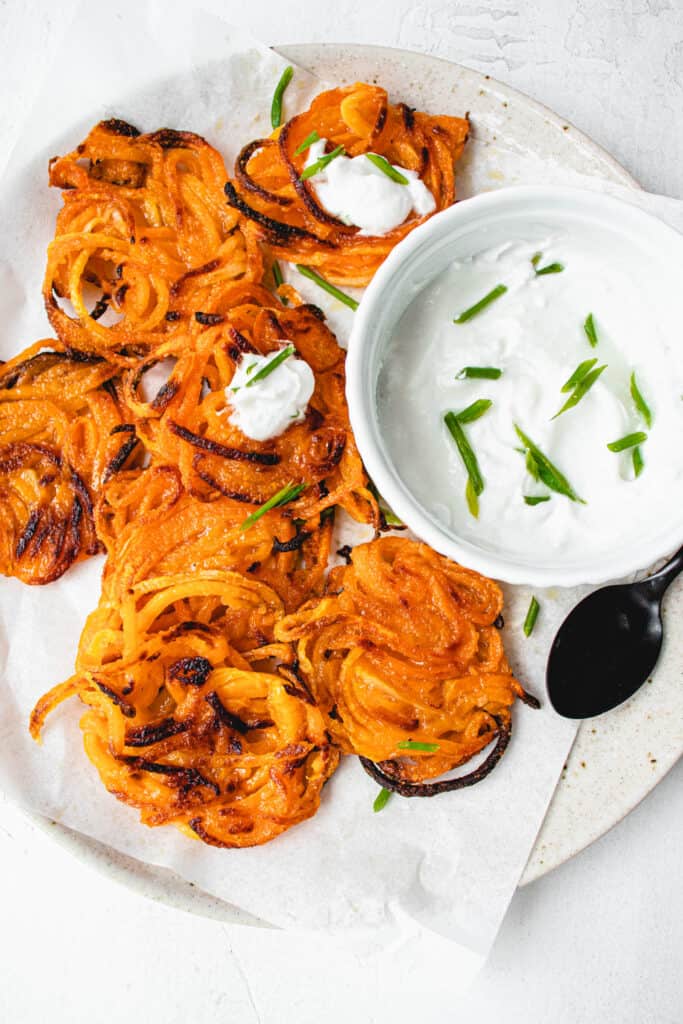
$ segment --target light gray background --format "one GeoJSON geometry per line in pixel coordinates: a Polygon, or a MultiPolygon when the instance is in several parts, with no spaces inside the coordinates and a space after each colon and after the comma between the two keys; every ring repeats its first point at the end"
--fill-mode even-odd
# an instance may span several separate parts
{"type": "MultiPolygon", "coordinates": [[[[0,798],[0,1021],[6,1024],[147,1022],[302,1024],[320,1020],[366,1022],[333,962],[314,969],[254,935],[147,902],[82,867],[0,798]]],[[[205,5],[271,43],[342,41],[401,46],[453,59],[503,80],[549,105],[609,149],[647,189],[683,199],[683,4],[678,0],[547,0],[452,3],[399,0],[251,0],[212,0],[205,5]]],[[[683,896],[681,858],[683,847],[683,764],[679,764],[650,797],[617,828],[570,863],[516,895],[488,964],[467,997],[451,999],[425,990],[419,1024],[435,1021],[522,1024],[680,1024],[683,1020],[683,896]]],[[[0,169],[37,90],[42,67],[57,52],[75,3],[0,1],[0,169]]],[[[402,1022],[400,981],[374,1020],[402,1022]]],[[[407,984],[420,988],[418,969],[407,984]]],[[[97,3],[90,4],[90,17],[97,18],[97,3]]]]}

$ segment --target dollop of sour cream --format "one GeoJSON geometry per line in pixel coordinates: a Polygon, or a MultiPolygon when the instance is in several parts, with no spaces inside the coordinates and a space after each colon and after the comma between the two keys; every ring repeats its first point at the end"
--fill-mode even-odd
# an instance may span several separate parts
{"type": "Polygon", "coordinates": [[[610,233],[577,219],[560,226],[530,225],[505,242],[493,236],[465,241],[458,257],[410,302],[386,347],[377,386],[378,418],[388,451],[401,480],[442,527],[482,548],[530,564],[540,560],[560,568],[622,546],[636,545],[652,526],[657,502],[683,503],[683,355],[660,271],[640,261],[610,233]],[[448,411],[459,412],[481,398],[493,403],[481,418],[462,426],[477,459],[484,482],[477,519],[470,513],[465,496],[467,472],[443,418],[448,411]],[[516,423],[565,476],[585,505],[554,492],[528,472],[516,423]],[[553,419],[570,394],[561,390],[581,362],[594,358],[607,367],[577,405],[553,419]],[[635,477],[632,448],[616,454],[606,445],[639,430],[649,435],[641,447],[645,469],[635,477]],[[464,324],[452,321],[502,283],[508,291],[464,324]],[[652,412],[652,427],[647,427],[630,393],[631,373],[652,412]],[[501,369],[499,379],[455,379],[467,366],[501,369]],[[538,268],[561,262],[565,270],[538,276],[531,261],[536,252],[543,252],[538,268]],[[583,326],[592,312],[599,343],[591,348],[583,326]],[[526,504],[524,497],[550,497],[538,504],[526,504]]]}
{"type": "MultiPolygon", "coordinates": [[[[254,441],[264,441],[282,434],[289,426],[302,421],[315,386],[314,374],[308,363],[294,354],[288,357],[266,376],[246,386],[262,370],[276,357],[278,351],[274,350],[266,355],[246,354],[240,359],[226,394],[232,410],[229,421],[254,441]]],[[[280,340],[280,351],[291,343],[280,340]]]]}
{"type": "MultiPolygon", "coordinates": [[[[403,223],[412,211],[423,217],[436,209],[435,197],[414,171],[395,165],[390,165],[408,180],[408,185],[395,181],[363,155],[351,157],[340,154],[323,169],[309,179],[317,197],[326,210],[347,224],[359,227],[361,235],[382,236],[403,223]]],[[[310,146],[305,167],[310,166],[325,155],[326,139],[321,139],[310,146]]]]}

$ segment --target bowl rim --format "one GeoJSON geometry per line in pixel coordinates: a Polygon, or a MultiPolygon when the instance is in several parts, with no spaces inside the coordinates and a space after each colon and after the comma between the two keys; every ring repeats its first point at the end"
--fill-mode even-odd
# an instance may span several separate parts
{"type": "Polygon", "coordinates": [[[636,204],[601,191],[571,186],[521,185],[502,188],[463,200],[431,217],[412,231],[394,248],[375,274],[356,311],[349,342],[346,364],[346,391],[350,420],[357,446],[370,477],[394,512],[416,536],[444,555],[472,569],[511,584],[546,587],[604,583],[626,577],[653,564],[683,544],[683,517],[650,540],[650,535],[639,544],[637,558],[622,552],[589,563],[563,567],[516,563],[513,557],[486,550],[441,528],[402,481],[376,441],[373,409],[368,401],[368,381],[365,373],[369,353],[379,337],[374,327],[380,307],[386,307],[385,299],[389,284],[398,269],[406,266],[431,243],[437,249],[451,230],[455,234],[464,226],[472,227],[477,218],[526,200],[531,204],[573,202],[581,205],[581,214],[606,216],[622,229],[626,216],[651,239],[658,236],[663,242],[679,246],[683,258],[683,236],[672,227],[636,204]]]}

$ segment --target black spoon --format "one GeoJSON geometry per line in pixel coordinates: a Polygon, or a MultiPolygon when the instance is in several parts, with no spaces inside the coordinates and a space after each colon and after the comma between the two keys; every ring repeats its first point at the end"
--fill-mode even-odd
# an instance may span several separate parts
{"type": "Polygon", "coordinates": [[[639,582],[605,587],[590,594],[573,609],[557,633],[547,662],[546,681],[550,700],[557,713],[572,719],[589,718],[613,709],[633,695],[646,681],[654,669],[661,649],[663,633],[661,605],[665,590],[683,569],[683,547],[660,571],[639,582]]]}

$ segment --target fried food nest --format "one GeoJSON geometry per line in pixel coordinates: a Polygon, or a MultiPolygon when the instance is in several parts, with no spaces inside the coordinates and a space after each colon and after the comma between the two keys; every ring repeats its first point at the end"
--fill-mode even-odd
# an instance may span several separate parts
{"type": "Polygon", "coordinates": [[[63,189],[63,206],[57,218],[55,238],[49,245],[43,291],[48,317],[59,338],[71,349],[108,356],[124,363],[147,353],[163,340],[169,325],[177,320],[176,301],[191,301],[200,311],[205,293],[240,279],[260,279],[263,267],[257,245],[249,246],[238,226],[239,217],[225,202],[223,188],[227,175],[221,155],[197,134],[166,129],[143,135],[128,123],[114,119],[100,122],[74,151],[50,162],[50,184],[63,189]],[[63,300],[69,300],[73,315],[64,308],[63,300]]]}
{"type": "Polygon", "coordinates": [[[119,471],[135,464],[138,446],[133,426],[124,422],[113,367],[99,357],[85,357],[69,352],[59,341],[39,341],[0,368],[0,571],[30,584],[46,584],[60,577],[75,561],[100,550],[94,522],[94,502],[102,486],[119,471]]]}
{"type": "Polygon", "coordinates": [[[267,585],[234,572],[201,570],[147,579],[114,596],[107,588],[96,611],[89,617],[81,638],[74,676],[41,698],[31,717],[31,734],[38,739],[47,714],[66,698],[77,695],[88,708],[81,720],[85,749],[107,789],[121,801],[139,809],[142,822],[150,826],[171,824],[215,847],[242,847],[263,844],[316,812],[323,785],[336,768],[339,755],[329,742],[323,716],[286,664],[293,660],[289,647],[272,643],[274,624],[282,613],[282,602],[267,585]]]}
{"type": "Polygon", "coordinates": [[[267,244],[275,257],[315,268],[331,281],[349,286],[365,286],[392,248],[423,219],[415,215],[382,237],[365,236],[324,209],[317,199],[311,179],[300,181],[307,154],[295,151],[313,131],[328,141],[330,150],[342,144],[347,155],[354,156],[368,152],[379,154],[390,162],[417,172],[435,198],[437,212],[455,202],[454,164],[462,154],[469,130],[468,119],[419,113],[403,104],[390,104],[385,90],[378,86],[358,83],[320,93],[305,112],[293,118],[269,138],[254,140],[243,149],[236,162],[233,180],[224,186],[229,203],[245,217],[244,233],[267,244]]]}
{"type": "Polygon", "coordinates": [[[511,727],[511,708],[516,697],[538,706],[515,679],[506,660],[500,633],[494,624],[502,609],[502,593],[495,583],[442,557],[424,544],[403,538],[385,537],[352,549],[350,564],[331,570],[326,596],[309,602],[276,624],[275,637],[282,642],[296,642],[300,670],[327,719],[329,733],[344,752],[359,755],[365,768],[380,784],[405,796],[430,796],[477,782],[494,767],[507,745],[511,727]],[[497,744],[482,767],[468,776],[434,783],[427,782],[467,762],[495,740],[497,744]],[[411,743],[426,745],[426,749],[408,749],[411,743]]]}
{"type": "Polygon", "coordinates": [[[281,509],[271,510],[244,529],[246,511],[243,503],[221,496],[203,499],[186,492],[176,467],[153,465],[140,474],[120,474],[107,485],[96,509],[96,527],[108,553],[103,576],[103,590],[110,595],[125,594],[130,587],[152,577],[201,570],[233,570],[268,584],[277,594],[286,610],[294,610],[305,600],[323,591],[332,540],[333,515],[322,514],[295,521],[281,509]]]}
{"type": "Polygon", "coordinates": [[[193,494],[206,499],[220,495],[243,504],[245,516],[289,484],[305,486],[301,495],[287,507],[286,515],[309,522],[337,505],[359,521],[379,526],[379,511],[360,458],[350,426],[345,394],[344,354],[316,308],[304,304],[294,308],[283,307],[264,288],[245,287],[245,302],[194,323],[188,334],[178,329],[169,343],[157,352],[157,359],[170,355],[177,359],[169,379],[151,402],[145,402],[140,388],[142,376],[154,363],[144,363],[124,375],[124,397],[131,417],[136,423],[139,436],[157,463],[178,466],[184,486],[193,494]],[[295,347],[296,355],[308,362],[315,376],[315,388],[303,422],[295,422],[281,434],[264,442],[253,441],[231,422],[230,388],[236,365],[246,355],[275,353],[285,341],[295,347]]]}

